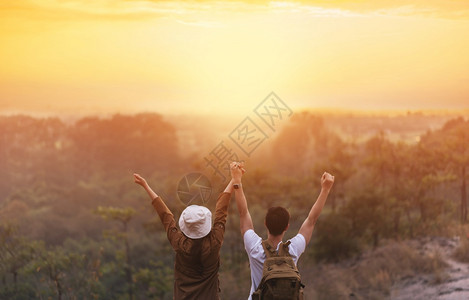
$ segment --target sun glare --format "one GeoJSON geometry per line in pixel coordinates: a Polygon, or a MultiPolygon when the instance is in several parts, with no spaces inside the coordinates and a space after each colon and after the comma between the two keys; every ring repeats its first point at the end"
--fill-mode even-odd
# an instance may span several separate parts
{"type": "Polygon", "coordinates": [[[293,108],[308,107],[392,109],[468,108],[469,88],[463,83],[468,81],[469,22],[463,18],[444,18],[416,13],[413,6],[390,9],[354,10],[346,0],[333,7],[294,2],[204,2],[102,1],[84,2],[80,0],[63,2],[51,1],[18,1],[15,5],[3,3],[0,13],[0,62],[2,66],[0,71],[1,111],[17,110],[32,111],[123,111],[196,112],[211,113],[249,110],[254,103],[272,91],[288,99],[293,108]]]}

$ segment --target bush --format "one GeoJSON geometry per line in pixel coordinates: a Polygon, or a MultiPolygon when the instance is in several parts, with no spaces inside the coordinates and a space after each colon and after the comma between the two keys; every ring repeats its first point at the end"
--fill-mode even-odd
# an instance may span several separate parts
{"type": "Polygon", "coordinates": [[[342,261],[337,264],[320,263],[314,266],[311,262],[302,262],[300,272],[308,294],[308,299],[351,299],[352,295],[356,299],[385,299],[390,297],[393,285],[404,279],[423,275],[432,277],[431,282],[435,283],[444,282],[448,278],[445,270],[446,264],[438,251],[427,254],[422,254],[407,243],[397,243],[393,242],[372,250],[366,251],[362,254],[351,259],[342,261]]]}
{"type": "Polygon", "coordinates": [[[460,242],[458,247],[455,250],[453,254],[453,257],[457,260],[461,262],[469,263],[469,238],[463,238],[460,242]]]}
{"type": "Polygon", "coordinates": [[[349,257],[359,252],[358,241],[349,234],[350,223],[342,215],[335,213],[330,214],[322,217],[317,224],[316,235],[313,240],[312,254],[316,261],[336,262],[349,257]]]}

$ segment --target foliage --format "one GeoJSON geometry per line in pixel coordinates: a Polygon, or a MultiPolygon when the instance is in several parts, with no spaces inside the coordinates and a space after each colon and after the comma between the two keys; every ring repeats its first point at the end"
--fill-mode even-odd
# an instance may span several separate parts
{"type": "Polygon", "coordinates": [[[324,260],[330,262],[335,262],[350,257],[359,252],[359,242],[356,237],[352,236],[350,230],[351,226],[350,221],[341,214],[336,213],[332,213],[325,216],[318,223],[313,240],[312,253],[315,259],[319,261],[324,260]]]}
{"type": "Polygon", "coordinates": [[[16,229],[10,225],[0,226],[0,276],[2,279],[0,294],[11,297],[17,294],[18,298],[20,294],[29,295],[32,291],[28,286],[22,284],[22,278],[28,265],[33,261],[34,255],[34,251],[32,245],[25,238],[18,235],[16,229]]]}
{"type": "MultiPolygon", "coordinates": [[[[55,118],[35,118],[27,116],[0,117],[0,298],[10,299],[51,298],[76,299],[172,299],[174,255],[162,226],[145,194],[132,181],[132,173],[137,170],[146,177],[151,186],[162,195],[177,218],[183,207],[174,194],[178,179],[198,162],[193,161],[200,153],[194,154],[189,161],[181,156],[178,127],[157,114],[117,115],[108,118],[88,117],[71,122],[55,118]]],[[[415,141],[415,124],[409,132],[402,123],[411,124],[412,117],[371,119],[361,118],[360,124],[348,116],[327,118],[306,112],[294,114],[285,126],[255,152],[258,159],[246,162],[249,166],[243,182],[256,231],[263,235],[265,209],[273,205],[285,205],[291,213],[291,222],[287,237],[294,236],[319,193],[321,173],[327,170],[336,175],[336,183],[316,227],[311,245],[306,250],[304,257],[319,262],[341,262],[371,248],[379,249],[388,239],[400,240],[431,234],[445,234],[446,229],[458,222],[467,223],[467,185],[469,121],[462,118],[450,120],[439,128],[420,133],[419,141],[415,141]],[[396,134],[413,136],[412,141],[396,139],[396,134]]],[[[350,279],[350,285],[316,287],[316,294],[332,296],[349,295],[355,285],[377,291],[380,296],[386,295],[389,285],[413,267],[418,272],[436,272],[442,268],[436,255],[432,265],[399,246],[394,257],[390,257],[359,268],[369,276],[360,283],[350,279]],[[392,262],[399,259],[410,266],[399,272],[392,262]]],[[[233,299],[244,298],[250,285],[247,259],[240,234],[235,205],[231,203],[221,255],[220,279],[224,298],[233,299]],[[237,278],[236,284],[228,284],[237,278]]],[[[462,240],[456,254],[462,260],[467,252],[467,241],[462,240]]],[[[325,276],[341,279],[342,274],[329,269],[325,276]]],[[[213,193],[222,190],[222,186],[214,186],[213,193]]]]}
{"type": "Polygon", "coordinates": [[[311,263],[307,261],[302,263],[300,271],[306,287],[308,299],[348,299],[352,298],[361,299],[385,299],[389,298],[392,287],[401,280],[422,274],[426,275],[431,280],[437,280],[443,276],[446,265],[438,253],[423,254],[407,243],[395,242],[385,244],[373,250],[366,250],[358,256],[336,264],[327,264],[321,263],[310,267],[311,263]]]}
{"type": "Polygon", "coordinates": [[[128,225],[132,218],[135,214],[135,210],[131,208],[127,208],[105,207],[99,206],[94,213],[96,213],[106,220],[111,221],[117,221],[123,224],[122,231],[112,232],[110,231],[104,232],[105,236],[110,238],[114,241],[121,240],[124,246],[124,250],[117,250],[115,253],[116,261],[119,267],[116,271],[122,270],[125,274],[128,295],[131,300],[133,299],[134,289],[133,267],[131,261],[130,246],[128,236],[128,225]]]}

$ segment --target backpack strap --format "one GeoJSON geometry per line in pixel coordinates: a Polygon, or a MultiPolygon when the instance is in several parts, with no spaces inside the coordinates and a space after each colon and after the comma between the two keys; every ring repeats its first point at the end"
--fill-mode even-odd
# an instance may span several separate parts
{"type": "Polygon", "coordinates": [[[280,246],[279,247],[279,251],[278,255],[281,256],[285,256],[289,257],[291,256],[289,252],[289,248],[288,248],[291,242],[292,241],[288,241],[285,243],[282,242],[280,246]]]}
{"type": "Polygon", "coordinates": [[[288,246],[290,245],[291,241],[287,241],[286,243],[281,242],[280,244],[278,254],[277,251],[266,241],[268,240],[263,240],[262,243],[262,245],[264,249],[265,254],[267,258],[271,257],[280,256],[285,256],[289,257],[291,256],[289,252],[288,246]]]}
{"type": "Polygon", "coordinates": [[[267,258],[277,256],[276,249],[272,249],[274,248],[266,241],[268,240],[263,240],[262,243],[263,248],[266,256],[267,258]]]}

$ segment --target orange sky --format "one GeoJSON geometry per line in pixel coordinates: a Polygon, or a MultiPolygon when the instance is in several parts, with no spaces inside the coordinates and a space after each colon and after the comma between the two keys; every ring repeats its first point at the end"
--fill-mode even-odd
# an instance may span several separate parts
{"type": "Polygon", "coordinates": [[[137,0],[14,0],[0,0],[0,112],[94,113],[154,111],[165,113],[249,113],[269,92],[274,91],[292,108],[391,109],[469,109],[469,1],[324,1],[274,2],[266,1],[214,2],[206,1],[176,2],[137,0]]]}

